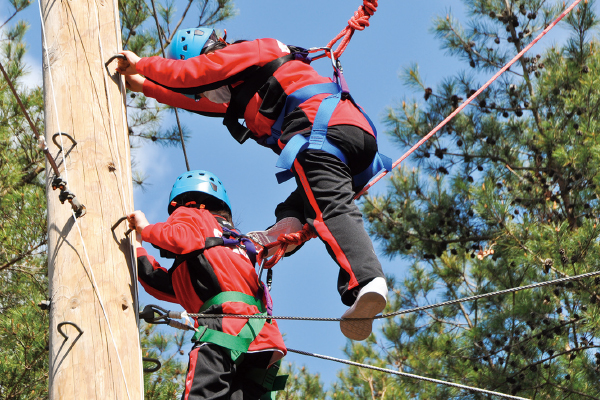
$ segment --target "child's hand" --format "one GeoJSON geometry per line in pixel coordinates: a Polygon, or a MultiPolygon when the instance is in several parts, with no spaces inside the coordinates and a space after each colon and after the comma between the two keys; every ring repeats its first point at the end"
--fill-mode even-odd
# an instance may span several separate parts
{"type": "Polygon", "coordinates": [[[126,82],[126,87],[132,91],[135,92],[143,92],[143,86],[146,79],[140,75],[138,74],[134,74],[136,75],[131,75],[125,76],[126,82]]]}
{"type": "Polygon", "coordinates": [[[141,235],[144,228],[149,225],[149,223],[145,216],[145,214],[141,211],[137,210],[127,216],[127,219],[129,223],[129,228],[137,230],[135,231],[141,235]]]}
{"type": "Polygon", "coordinates": [[[126,60],[118,59],[117,73],[118,72],[123,75],[133,75],[137,74],[136,64],[138,63],[141,58],[134,53],[130,51],[124,50],[119,53],[125,55],[126,60]]]}

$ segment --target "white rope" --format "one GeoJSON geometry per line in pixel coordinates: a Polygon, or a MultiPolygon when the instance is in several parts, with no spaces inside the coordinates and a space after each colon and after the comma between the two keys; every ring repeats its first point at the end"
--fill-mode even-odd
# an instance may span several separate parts
{"type": "MultiPolygon", "coordinates": [[[[127,394],[128,399],[131,400],[126,377],[119,352],[113,333],[109,318],[100,293],[97,284],[80,226],[74,211],[72,209],[72,216],[76,227],[79,234],[88,268],[89,274],[94,292],[102,309],[114,348],[116,353],[127,394]]],[[[56,117],[57,126],[62,148],[64,148],[60,126],[56,96],[53,83],[52,70],[48,53],[48,48],[45,30],[43,14],[40,1],[38,1],[38,6],[40,15],[41,27],[44,44],[43,52],[45,49],[48,72],[50,80],[50,84],[52,91],[52,96],[56,117]]],[[[65,178],[68,183],[68,172],[64,150],[61,154],[63,161],[64,170],[65,174],[65,178]]]]}

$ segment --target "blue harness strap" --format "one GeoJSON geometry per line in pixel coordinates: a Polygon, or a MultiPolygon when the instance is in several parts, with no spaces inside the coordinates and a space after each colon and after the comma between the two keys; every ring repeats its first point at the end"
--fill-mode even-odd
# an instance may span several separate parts
{"type": "Polygon", "coordinates": [[[271,129],[274,140],[277,141],[280,136],[284,118],[287,115],[303,103],[314,96],[320,94],[334,94],[339,92],[340,88],[335,82],[310,85],[300,89],[287,96],[284,107],[271,129]]]}
{"type": "MultiPolygon", "coordinates": [[[[284,108],[273,127],[280,138],[283,118],[302,103],[315,95],[325,93],[332,94],[323,100],[317,112],[309,138],[299,134],[293,136],[283,149],[277,161],[276,166],[285,170],[275,174],[279,183],[285,182],[293,177],[291,169],[298,154],[307,149],[322,150],[335,156],[347,164],[346,155],[326,138],[329,121],[341,99],[344,92],[338,84],[333,82],[328,84],[311,85],[301,89],[289,95],[284,108]]],[[[383,170],[391,171],[392,160],[378,152],[369,167],[353,177],[353,187],[362,187],[367,184],[369,180],[383,170]]],[[[376,137],[376,130],[371,120],[362,109],[355,103],[348,93],[351,100],[357,107],[368,121],[376,137]]]]}

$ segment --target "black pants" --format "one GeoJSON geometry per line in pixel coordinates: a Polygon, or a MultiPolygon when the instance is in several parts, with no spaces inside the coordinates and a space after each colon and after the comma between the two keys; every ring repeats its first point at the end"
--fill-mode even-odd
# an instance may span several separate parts
{"type": "Polygon", "coordinates": [[[245,368],[253,367],[266,368],[273,352],[266,352],[246,354],[244,360],[240,365],[236,365],[231,359],[227,350],[214,344],[202,343],[204,344],[194,346],[189,355],[189,362],[185,385],[185,390],[182,396],[182,400],[257,400],[267,392],[265,388],[254,382],[244,377],[245,368]]]}
{"type": "Polygon", "coordinates": [[[338,289],[343,303],[349,306],[353,304],[359,289],[376,277],[384,277],[381,265],[377,258],[371,241],[365,229],[361,213],[353,200],[355,193],[362,188],[353,187],[352,176],[364,171],[371,163],[377,151],[376,138],[359,128],[347,125],[340,125],[328,128],[327,138],[344,153],[348,162],[348,166],[332,154],[319,150],[306,150],[298,154],[293,166],[293,170],[298,187],[283,203],[279,204],[275,212],[277,220],[291,216],[298,218],[312,226],[326,246],[328,252],[339,266],[338,289]]]}

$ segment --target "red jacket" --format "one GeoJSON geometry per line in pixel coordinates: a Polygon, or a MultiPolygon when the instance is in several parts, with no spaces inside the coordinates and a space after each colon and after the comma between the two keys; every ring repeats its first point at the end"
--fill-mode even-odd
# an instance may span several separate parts
{"type": "MultiPolygon", "coordinates": [[[[171,60],[158,57],[142,58],[136,65],[137,71],[147,78],[142,89],[146,96],[154,98],[160,102],[210,116],[224,116],[228,104],[215,104],[204,98],[196,101],[179,93],[199,93],[218,88],[225,85],[237,86],[258,67],[263,66],[269,62],[290,53],[288,47],[274,39],[259,39],[233,44],[209,54],[199,56],[186,60],[171,60]]],[[[273,75],[274,79],[269,80],[254,96],[245,109],[244,116],[247,128],[251,130],[255,140],[261,144],[271,133],[271,128],[284,106],[287,96],[298,89],[314,84],[330,83],[331,79],[320,76],[311,66],[301,61],[294,60],[283,64],[273,75]]],[[[291,112],[284,121],[282,136],[273,148],[278,153],[294,134],[310,129],[321,102],[329,94],[321,94],[313,97],[300,105],[300,112],[291,112]]],[[[341,100],[329,122],[329,126],[340,125],[354,125],[374,135],[370,125],[363,115],[350,100],[341,100]]]]}
{"type": "MultiPolygon", "coordinates": [[[[260,291],[258,278],[253,265],[243,249],[238,247],[214,246],[198,255],[186,257],[178,257],[170,269],[166,271],[143,247],[138,248],[138,278],[147,292],[158,299],[179,304],[189,313],[197,313],[207,300],[224,291],[234,291],[256,296],[260,291]]],[[[223,236],[222,225],[232,228],[224,218],[212,215],[208,210],[178,207],[165,222],[149,225],[142,232],[141,239],[180,256],[204,248],[206,238],[223,236]]],[[[249,348],[249,352],[273,350],[277,355],[271,361],[282,358],[287,352],[276,322],[271,323],[266,323],[249,348]]],[[[204,319],[201,323],[213,329],[237,336],[248,319],[234,318],[222,319],[204,319]]],[[[238,302],[230,302],[208,308],[207,313],[252,315],[259,312],[257,307],[238,302]]]]}

